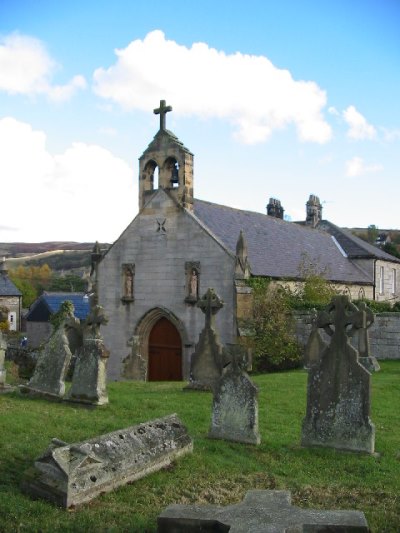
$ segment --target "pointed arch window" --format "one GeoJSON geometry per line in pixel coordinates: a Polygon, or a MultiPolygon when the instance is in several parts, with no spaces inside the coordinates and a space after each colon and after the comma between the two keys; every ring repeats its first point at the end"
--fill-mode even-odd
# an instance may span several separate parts
{"type": "Polygon", "coordinates": [[[165,173],[166,181],[166,187],[175,188],[179,186],[179,165],[177,161],[174,157],[168,157],[164,164],[163,169],[165,173]]]}

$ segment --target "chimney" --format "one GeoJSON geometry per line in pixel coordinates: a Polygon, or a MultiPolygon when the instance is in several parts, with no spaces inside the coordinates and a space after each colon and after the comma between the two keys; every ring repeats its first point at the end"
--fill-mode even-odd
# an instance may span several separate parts
{"type": "Polygon", "coordinates": [[[322,206],[320,202],[319,197],[311,194],[306,204],[306,224],[312,227],[316,227],[322,219],[322,206]]]}
{"type": "Polygon", "coordinates": [[[270,216],[277,218],[283,219],[284,214],[284,210],[281,204],[280,200],[274,198],[270,198],[267,207],[267,215],[270,216]]]}

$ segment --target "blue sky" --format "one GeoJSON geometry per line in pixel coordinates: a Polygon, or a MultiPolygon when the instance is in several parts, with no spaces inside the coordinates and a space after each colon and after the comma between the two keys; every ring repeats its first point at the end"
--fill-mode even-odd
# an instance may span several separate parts
{"type": "Polygon", "coordinates": [[[0,0],[0,172],[3,198],[0,222],[0,241],[95,240],[113,242],[137,213],[138,159],[158,129],[158,118],[151,112],[164,98],[174,109],[167,117],[167,125],[195,155],[195,197],[263,213],[270,197],[281,199],[286,215],[293,220],[305,219],[305,203],[311,193],[321,197],[324,217],[341,226],[400,228],[398,204],[400,195],[400,4],[397,0],[241,1],[96,1],[0,0]]]}

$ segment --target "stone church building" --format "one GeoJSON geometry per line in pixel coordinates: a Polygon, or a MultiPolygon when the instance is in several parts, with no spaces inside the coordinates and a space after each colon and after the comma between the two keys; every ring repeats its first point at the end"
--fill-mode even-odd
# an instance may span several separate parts
{"type": "Polygon", "coordinates": [[[307,219],[303,224],[283,221],[283,209],[278,201],[271,199],[266,214],[240,210],[194,198],[193,155],[174,134],[165,128],[166,114],[173,109],[162,101],[155,113],[160,115],[160,129],[139,160],[139,213],[96,265],[99,302],[104,308],[110,322],[102,330],[105,342],[111,353],[108,368],[109,379],[181,380],[189,377],[190,359],[204,324],[204,315],[195,303],[211,286],[225,303],[215,318],[222,344],[234,342],[238,334],[238,319],[251,313],[251,293],[244,280],[250,276],[265,276],[297,282],[301,279],[301,266],[305,258],[340,288],[355,297],[363,296],[376,299],[398,298],[397,281],[400,269],[399,260],[347,233],[331,223],[322,220],[319,199],[312,195],[307,205],[307,219]],[[154,181],[158,172],[158,187],[154,181]]]}

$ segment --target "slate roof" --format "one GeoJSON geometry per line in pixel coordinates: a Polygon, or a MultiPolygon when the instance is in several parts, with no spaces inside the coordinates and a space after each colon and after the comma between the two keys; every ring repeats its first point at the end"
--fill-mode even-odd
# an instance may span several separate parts
{"type": "Polygon", "coordinates": [[[314,264],[319,272],[332,281],[350,283],[372,284],[373,280],[363,271],[343,255],[331,235],[323,231],[255,212],[241,210],[200,200],[194,200],[194,215],[223,245],[230,253],[235,254],[237,240],[242,229],[248,248],[248,257],[252,274],[256,276],[264,276],[279,278],[301,279],[301,266],[305,260],[314,264]]]}
{"type": "Polygon", "coordinates": [[[8,277],[8,276],[4,274],[0,274],[0,296],[22,296],[22,294],[19,290],[14,284],[8,277]]]}
{"type": "Polygon", "coordinates": [[[349,258],[369,258],[378,259],[400,263],[400,259],[397,258],[387,253],[379,248],[368,243],[353,234],[348,230],[341,228],[326,220],[322,220],[318,225],[319,228],[334,236],[349,258]]]}
{"type": "Polygon", "coordinates": [[[71,301],[73,303],[75,311],[74,312],[75,317],[79,319],[85,319],[88,314],[90,309],[89,304],[89,299],[85,297],[85,293],[74,293],[58,292],[50,293],[44,292],[32,305],[25,318],[30,321],[37,321],[48,320],[49,316],[55,313],[59,310],[62,303],[67,300],[71,301]]]}

